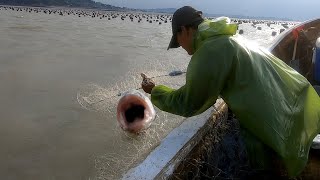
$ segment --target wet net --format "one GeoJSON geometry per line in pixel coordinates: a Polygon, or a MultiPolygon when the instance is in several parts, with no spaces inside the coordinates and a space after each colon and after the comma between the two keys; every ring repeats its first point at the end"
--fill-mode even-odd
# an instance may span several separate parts
{"type": "MultiPolygon", "coordinates": [[[[156,113],[156,117],[149,128],[137,134],[127,133],[120,128],[115,120],[113,120],[111,124],[113,133],[115,138],[107,145],[110,147],[105,154],[95,157],[95,179],[119,179],[123,174],[143,160],[160,142],[171,130],[179,125],[183,121],[182,117],[163,112],[155,107],[156,113]]],[[[124,79],[114,84],[109,84],[105,86],[93,83],[85,85],[78,90],[77,97],[78,103],[85,109],[113,119],[116,119],[116,112],[117,104],[122,95],[128,90],[136,89],[144,93],[140,86],[142,79],[139,73],[128,72],[124,79]]],[[[163,84],[173,88],[178,88],[184,84],[185,80],[185,71],[181,70],[174,70],[169,72],[165,71],[154,70],[144,74],[156,81],[156,84],[163,84]]]]}

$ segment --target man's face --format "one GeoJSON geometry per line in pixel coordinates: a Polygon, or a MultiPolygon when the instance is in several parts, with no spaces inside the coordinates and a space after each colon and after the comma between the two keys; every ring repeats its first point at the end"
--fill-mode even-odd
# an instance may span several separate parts
{"type": "Polygon", "coordinates": [[[193,52],[192,44],[193,38],[193,34],[195,30],[191,28],[188,28],[188,29],[183,26],[182,26],[180,31],[178,31],[177,36],[177,40],[180,46],[186,50],[189,55],[191,55],[195,52],[193,52]]]}

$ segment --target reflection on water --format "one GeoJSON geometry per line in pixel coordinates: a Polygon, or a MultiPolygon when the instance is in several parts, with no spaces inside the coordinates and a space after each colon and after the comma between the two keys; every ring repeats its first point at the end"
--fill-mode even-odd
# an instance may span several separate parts
{"type": "MultiPolygon", "coordinates": [[[[43,14],[1,10],[0,19],[0,98],[1,102],[0,109],[1,118],[0,127],[0,176],[6,179],[77,179],[100,178],[118,178],[122,171],[141,161],[146,154],[152,150],[169,131],[180,123],[183,119],[177,116],[171,115],[158,111],[156,120],[146,132],[136,136],[132,136],[123,132],[117,125],[115,111],[119,93],[139,87],[141,71],[150,76],[165,75],[174,70],[185,70],[189,59],[186,53],[181,49],[166,51],[171,32],[170,23],[160,25],[146,22],[136,23],[128,20],[112,19],[111,20],[87,17],[69,16],[60,16],[56,14],[43,14]]],[[[174,79],[165,76],[154,79],[159,84],[166,84],[172,87],[178,87],[184,83],[184,76],[174,79]]],[[[263,43],[270,43],[270,39],[264,41],[265,33],[259,36],[263,43]]]]}

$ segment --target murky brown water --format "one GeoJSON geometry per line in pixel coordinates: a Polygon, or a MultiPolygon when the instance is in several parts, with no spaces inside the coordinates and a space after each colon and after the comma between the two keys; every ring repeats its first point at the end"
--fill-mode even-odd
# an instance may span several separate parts
{"type": "MultiPolygon", "coordinates": [[[[152,132],[132,138],[127,136],[117,126],[115,115],[116,98],[106,100],[99,110],[87,109],[79,104],[79,92],[103,89],[106,98],[116,95],[111,89],[122,92],[137,87],[140,80],[131,76],[138,77],[141,71],[151,75],[165,74],[173,70],[186,68],[189,58],[181,48],[176,50],[166,51],[171,32],[170,23],[160,25],[156,23],[123,21],[119,17],[111,20],[87,17],[67,16],[60,16],[56,14],[32,13],[7,10],[0,10],[0,117],[0,175],[1,179],[81,179],[112,178],[117,177],[126,164],[127,168],[141,159],[175,126],[181,122],[182,118],[163,113],[159,115],[152,132]]],[[[268,43],[274,38],[261,31],[251,38],[260,38],[263,43],[268,43]]],[[[170,83],[171,79],[163,79],[164,82],[170,83]]],[[[267,34],[272,34],[270,29],[267,34]]]]}
{"type": "MultiPolygon", "coordinates": [[[[0,112],[1,116],[0,127],[0,177],[7,179],[87,179],[94,176],[95,168],[95,159],[101,155],[111,152],[118,148],[122,148],[121,142],[111,144],[122,132],[118,132],[113,108],[109,114],[89,111],[80,106],[77,100],[77,93],[84,87],[92,83],[100,85],[106,88],[126,78],[128,71],[133,73],[148,72],[152,61],[163,62],[162,70],[166,69],[170,70],[174,67],[185,67],[187,60],[182,59],[187,55],[179,50],[180,55],[170,58],[178,52],[166,51],[166,47],[170,38],[169,24],[163,25],[125,21],[121,21],[119,18],[111,20],[86,17],[50,15],[42,13],[32,13],[1,10],[0,15],[0,112]]],[[[118,89],[122,91],[129,90],[132,84],[128,83],[128,89],[118,89]]]]}

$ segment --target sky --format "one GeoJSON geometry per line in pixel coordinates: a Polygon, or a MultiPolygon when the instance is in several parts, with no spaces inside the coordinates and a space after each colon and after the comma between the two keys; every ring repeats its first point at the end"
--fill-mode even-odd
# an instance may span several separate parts
{"type": "Polygon", "coordinates": [[[212,0],[94,0],[96,1],[116,6],[122,7],[137,8],[142,9],[165,8],[178,8],[187,5],[193,6],[193,7],[206,13],[213,14],[234,15],[240,15],[258,17],[267,17],[288,18],[294,20],[307,20],[316,18],[320,18],[320,0],[253,0],[224,0],[220,1],[212,0]]]}

